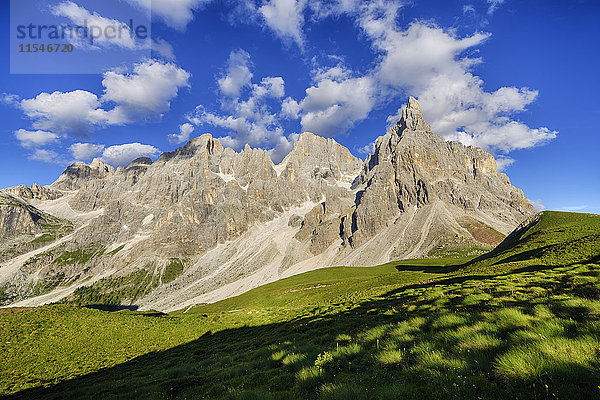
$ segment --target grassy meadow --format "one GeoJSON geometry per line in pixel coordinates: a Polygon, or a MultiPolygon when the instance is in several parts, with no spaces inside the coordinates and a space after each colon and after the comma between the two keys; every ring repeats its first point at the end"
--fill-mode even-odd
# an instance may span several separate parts
{"type": "Polygon", "coordinates": [[[337,267],[314,271],[263,286],[238,297],[169,314],[127,311],[111,312],[65,304],[29,309],[0,309],[0,397],[11,399],[134,399],[577,399],[600,398],[600,215],[544,212],[537,221],[510,236],[492,252],[474,259],[435,259],[407,260],[370,268],[337,267]]]}

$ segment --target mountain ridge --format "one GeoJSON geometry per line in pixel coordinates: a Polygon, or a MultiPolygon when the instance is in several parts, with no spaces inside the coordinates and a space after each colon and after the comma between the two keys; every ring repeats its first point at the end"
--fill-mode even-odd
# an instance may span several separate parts
{"type": "Polygon", "coordinates": [[[65,299],[77,300],[77,289],[95,288],[114,294],[115,301],[166,310],[196,302],[216,301],[287,276],[331,265],[369,266],[403,258],[427,256],[446,249],[458,252],[489,249],[534,212],[521,190],[513,187],[507,176],[498,172],[493,156],[479,149],[448,141],[434,134],[423,118],[418,102],[411,97],[400,121],[376,142],[375,151],[364,163],[335,141],[309,133],[301,134],[292,151],[276,166],[266,150],[246,148],[239,152],[226,148],[209,133],[193,139],[173,152],[163,153],[156,162],[142,158],[116,170],[99,160],[71,165],[47,190],[61,195],[51,200],[31,199],[31,205],[73,222],[77,233],[71,240],[46,253],[42,262],[31,261],[35,275],[25,273],[22,265],[14,276],[0,271],[0,290],[16,293],[41,283],[43,296],[31,299],[15,297],[9,303],[25,305],[65,299]],[[173,280],[163,279],[175,259],[183,266],[173,280]],[[140,284],[138,277],[143,275],[144,291],[133,293],[127,288],[140,284]],[[87,255],[76,259],[71,254],[87,255]]]}

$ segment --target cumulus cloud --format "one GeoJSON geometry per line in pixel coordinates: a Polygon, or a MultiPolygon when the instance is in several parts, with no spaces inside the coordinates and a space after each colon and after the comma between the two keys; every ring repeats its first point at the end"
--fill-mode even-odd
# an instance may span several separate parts
{"type": "Polygon", "coordinates": [[[250,70],[250,55],[246,52],[242,50],[231,51],[227,64],[227,70],[226,75],[217,80],[221,94],[227,96],[236,98],[239,97],[243,88],[250,86],[253,75],[250,70]]]}
{"type": "Polygon", "coordinates": [[[285,42],[294,41],[301,49],[304,45],[304,40],[302,32],[302,28],[304,24],[304,18],[303,14],[306,4],[306,0],[271,0],[258,9],[264,20],[265,25],[269,28],[280,38],[285,42]]]}
{"type": "Polygon", "coordinates": [[[239,150],[247,144],[253,147],[263,147],[269,149],[270,154],[275,162],[279,162],[291,149],[293,145],[292,135],[286,137],[280,123],[282,115],[279,111],[282,106],[282,99],[285,95],[285,83],[282,77],[265,77],[258,83],[252,83],[251,61],[248,54],[242,50],[236,50],[231,53],[227,64],[227,71],[226,75],[218,79],[221,108],[220,112],[213,112],[200,105],[189,118],[190,122],[196,125],[207,125],[220,128],[226,132],[225,136],[220,138],[223,145],[239,150]]]}
{"type": "MultiPolygon", "coordinates": [[[[430,22],[414,21],[405,27],[399,26],[397,16],[404,3],[396,0],[359,1],[355,0],[311,1],[309,5],[315,20],[343,15],[351,16],[370,42],[379,59],[372,69],[361,76],[343,67],[317,68],[313,72],[315,84],[306,90],[307,94],[303,100],[286,99],[282,107],[282,115],[291,118],[299,116],[303,129],[327,136],[343,133],[368,115],[372,109],[410,95],[419,98],[424,115],[436,133],[453,140],[482,147],[494,153],[507,153],[513,150],[532,147],[554,139],[558,133],[545,127],[532,128],[517,120],[514,115],[525,110],[538,97],[538,92],[529,88],[501,87],[494,91],[485,91],[483,80],[472,72],[474,66],[483,61],[475,56],[478,47],[492,36],[487,33],[476,33],[459,38],[454,31],[444,29],[430,22]]],[[[488,0],[491,13],[503,2],[498,0],[488,0]]],[[[390,116],[389,122],[394,123],[401,117],[400,108],[397,114],[390,116]]]]}
{"type": "Polygon", "coordinates": [[[104,95],[99,98],[96,94],[82,90],[66,92],[41,93],[34,98],[21,100],[20,107],[27,117],[31,119],[35,129],[51,131],[59,134],[85,137],[92,131],[100,127],[114,125],[121,125],[147,119],[154,119],[169,110],[171,100],[176,97],[180,88],[189,86],[190,74],[174,64],[153,60],[148,60],[135,66],[132,74],[111,71],[105,73],[102,83],[104,87],[104,95]],[[109,104],[115,105],[112,109],[106,109],[109,104]]]}
{"type": "MultiPolygon", "coordinates": [[[[478,33],[462,38],[456,36],[453,32],[430,23],[415,21],[404,30],[396,24],[396,14],[400,6],[387,6],[390,2],[383,1],[368,4],[357,18],[362,29],[372,42],[375,49],[381,53],[381,61],[372,73],[378,88],[378,95],[388,99],[411,93],[419,99],[425,117],[431,124],[434,132],[447,138],[482,147],[493,152],[504,152],[536,146],[556,137],[557,133],[546,128],[531,128],[513,118],[514,114],[525,110],[527,105],[537,98],[539,92],[527,88],[503,87],[491,92],[485,90],[483,80],[471,72],[473,67],[482,61],[464,54],[480,45],[489,38],[490,34],[478,33]]],[[[399,118],[399,112],[394,118],[399,118]]]]}
{"type": "Polygon", "coordinates": [[[105,146],[100,144],[84,143],[75,143],[69,147],[69,150],[72,154],[75,159],[81,161],[87,161],[92,159],[101,154],[105,147],[105,146]]]}
{"type": "Polygon", "coordinates": [[[503,156],[496,156],[496,162],[498,170],[498,171],[502,172],[506,170],[508,167],[515,163],[516,160],[509,157],[503,156]]]}
{"type": "Polygon", "coordinates": [[[179,126],[180,134],[169,134],[168,137],[169,142],[175,144],[181,144],[189,141],[191,133],[193,133],[195,129],[193,125],[189,123],[185,123],[179,126]]]}
{"type": "Polygon", "coordinates": [[[545,210],[548,208],[543,204],[543,200],[539,199],[537,200],[529,200],[533,207],[536,212],[540,212],[545,210]]]}
{"type": "Polygon", "coordinates": [[[150,11],[155,15],[162,19],[168,26],[178,30],[185,30],[188,24],[193,20],[194,16],[193,12],[201,8],[213,0],[126,0],[131,3],[150,11]]]}
{"type": "Polygon", "coordinates": [[[140,157],[153,157],[160,153],[158,149],[152,146],[138,143],[130,143],[128,144],[118,145],[109,147],[104,150],[102,156],[102,160],[107,163],[116,167],[119,166],[127,166],[134,160],[140,157]]]}
{"type": "Polygon", "coordinates": [[[124,22],[117,20],[104,17],[95,12],[92,12],[70,1],[64,1],[50,9],[55,16],[61,16],[70,20],[74,26],[89,26],[89,37],[79,38],[75,35],[69,38],[74,45],[80,48],[87,49],[98,49],[114,46],[130,50],[151,50],[166,59],[171,61],[175,59],[174,49],[170,44],[163,39],[154,40],[150,38],[141,39],[136,37],[129,26],[124,22]]]}
{"type": "Polygon", "coordinates": [[[102,84],[105,88],[102,102],[113,102],[117,104],[113,111],[129,122],[162,114],[170,109],[170,101],[177,96],[180,88],[189,86],[190,73],[173,64],[152,60],[135,65],[133,73],[129,74],[123,74],[116,71],[110,71],[104,74],[102,84]]]}
{"type": "Polygon", "coordinates": [[[83,41],[76,41],[76,43],[85,46],[116,46],[129,49],[136,49],[136,42],[129,26],[123,22],[116,20],[103,17],[97,13],[92,13],[86,9],[70,1],[64,1],[52,8],[52,13],[57,16],[67,17],[72,23],[78,26],[89,26],[89,33],[94,43],[90,43],[88,38],[83,41]]]}
{"type": "Polygon", "coordinates": [[[96,94],[80,90],[69,92],[41,93],[34,98],[21,100],[20,107],[27,117],[33,120],[33,128],[62,133],[70,132],[78,136],[85,136],[96,127],[107,124],[115,124],[121,121],[117,118],[113,118],[113,115],[100,108],[101,104],[96,94]]]}
{"type": "Polygon", "coordinates": [[[38,149],[28,156],[30,160],[53,164],[66,164],[66,162],[59,154],[54,151],[45,149],[38,149]]]}
{"type": "Polygon", "coordinates": [[[282,117],[286,118],[295,119],[299,119],[299,114],[301,110],[301,107],[298,102],[290,97],[288,97],[282,102],[281,113],[282,117]]]}
{"type": "Polygon", "coordinates": [[[22,129],[17,130],[13,133],[17,139],[23,147],[28,148],[35,148],[44,146],[53,143],[57,142],[59,137],[55,134],[51,132],[43,131],[39,130],[35,131],[30,131],[22,129]]]}
{"type": "Polygon", "coordinates": [[[299,103],[302,129],[323,136],[329,137],[341,134],[353,127],[356,122],[365,119],[373,108],[376,100],[374,83],[371,77],[367,76],[354,78],[346,77],[335,79],[324,74],[315,85],[307,89],[305,98],[299,103]]]}

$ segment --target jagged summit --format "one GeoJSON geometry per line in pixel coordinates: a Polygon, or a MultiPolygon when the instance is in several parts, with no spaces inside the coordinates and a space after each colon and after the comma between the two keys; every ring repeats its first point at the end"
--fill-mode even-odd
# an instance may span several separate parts
{"type": "Polygon", "coordinates": [[[80,189],[83,184],[95,179],[104,179],[113,175],[115,171],[113,167],[103,162],[101,159],[95,158],[89,165],[83,162],[77,162],[68,167],[58,179],[50,187],[53,189],[63,190],[68,191],[80,189]]]}
{"type": "Polygon", "coordinates": [[[410,96],[407,105],[402,108],[402,115],[401,119],[392,129],[393,132],[400,135],[406,130],[413,131],[418,131],[431,133],[431,127],[425,122],[418,102],[415,98],[410,96]]]}

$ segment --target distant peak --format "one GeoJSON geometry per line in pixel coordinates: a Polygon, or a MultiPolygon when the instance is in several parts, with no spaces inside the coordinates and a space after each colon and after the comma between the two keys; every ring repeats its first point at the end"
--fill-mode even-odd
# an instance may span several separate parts
{"type": "Polygon", "coordinates": [[[407,105],[402,108],[402,115],[401,119],[395,127],[398,134],[401,134],[404,130],[417,131],[431,132],[431,128],[425,121],[422,114],[419,103],[415,98],[411,96],[408,101],[407,105]]]}
{"type": "Polygon", "coordinates": [[[414,97],[410,96],[408,101],[407,108],[407,109],[411,109],[418,110],[420,111],[420,107],[419,103],[414,97]]]}
{"type": "Polygon", "coordinates": [[[131,162],[128,166],[128,168],[132,166],[151,165],[153,162],[151,158],[147,157],[139,157],[131,162]]]}
{"type": "Polygon", "coordinates": [[[92,162],[90,163],[89,167],[93,169],[102,170],[106,172],[110,172],[110,173],[114,172],[114,168],[104,162],[99,158],[94,158],[92,162]]]}
{"type": "Polygon", "coordinates": [[[318,136],[311,132],[303,132],[303,134],[302,132],[298,138],[298,141],[315,140],[318,136]]]}

